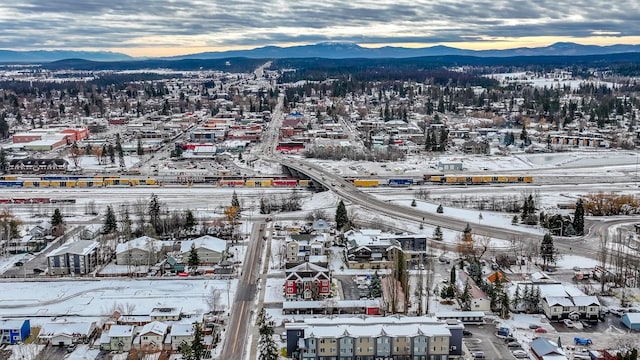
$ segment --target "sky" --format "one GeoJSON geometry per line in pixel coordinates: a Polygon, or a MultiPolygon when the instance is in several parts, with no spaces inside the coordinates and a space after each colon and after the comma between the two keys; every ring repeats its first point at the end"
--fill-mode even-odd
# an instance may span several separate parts
{"type": "Polygon", "coordinates": [[[21,50],[60,49],[118,51],[134,56],[161,56],[253,48],[271,45],[288,46],[331,41],[356,43],[366,47],[396,46],[415,47],[445,45],[468,49],[497,49],[545,46],[560,41],[599,45],[626,44],[640,44],[640,1],[573,0],[348,0],[109,0],[19,0],[0,3],[0,49],[21,50]]]}

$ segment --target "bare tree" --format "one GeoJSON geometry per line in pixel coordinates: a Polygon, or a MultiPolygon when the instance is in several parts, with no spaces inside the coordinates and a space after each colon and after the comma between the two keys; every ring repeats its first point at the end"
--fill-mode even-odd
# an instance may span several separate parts
{"type": "Polygon", "coordinates": [[[213,286],[210,290],[209,295],[205,297],[205,300],[208,306],[211,313],[215,313],[219,312],[222,308],[220,303],[221,295],[221,290],[213,286]]]}

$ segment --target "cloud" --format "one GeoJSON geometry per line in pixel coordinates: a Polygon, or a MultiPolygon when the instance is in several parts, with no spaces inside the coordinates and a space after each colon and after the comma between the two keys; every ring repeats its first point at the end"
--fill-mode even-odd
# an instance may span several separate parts
{"type": "Polygon", "coordinates": [[[232,1],[210,0],[54,0],[22,0],[0,5],[0,48],[19,49],[48,49],[55,48],[98,49],[150,47],[201,48],[248,47],[295,43],[310,43],[322,41],[351,41],[366,44],[407,43],[449,43],[507,37],[512,38],[538,36],[551,37],[640,36],[640,29],[637,25],[640,2],[612,2],[601,0],[543,0],[532,2],[528,0],[393,0],[325,0],[321,1],[301,0],[236,0],[232,1]]]}

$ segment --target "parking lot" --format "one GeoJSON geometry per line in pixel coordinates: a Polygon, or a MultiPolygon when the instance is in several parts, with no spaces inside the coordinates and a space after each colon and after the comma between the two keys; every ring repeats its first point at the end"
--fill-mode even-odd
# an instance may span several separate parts
{"type": "Polygon", "coordinates": [[[486,324],[484,325],[465,325],[465,329],[471,332],[472,336],[466,336],[462,339],[465,345],[471,354],[483,352],[485,359],[507,360],[505,359],[513,360],[514,358],[510,350],[516,348],[509,348],[504,340],[495,336],[496,327],[492,324],[486,324]]]}

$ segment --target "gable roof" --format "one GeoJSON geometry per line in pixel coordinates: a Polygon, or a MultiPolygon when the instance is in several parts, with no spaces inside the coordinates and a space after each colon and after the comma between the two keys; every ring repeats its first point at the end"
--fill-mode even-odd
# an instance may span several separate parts
{"type": "Polygon", "coordinates": [[[142,335],[146,334],[151,333],[158,335],[164,335],[167,333],[168,325],[158,321],[154,321],[147,324],[141,329],[140,334],[142,335]]]}
{"type": "Polygon", "coordinates": [[[133,335],[134,326],[132,325],[113,325],[109,328],[108,335],[110,337],[132,337],[133,335]]]}
{"type": "Polygon", "coordinates": [[[184,241],[181,244],[180,252],[183,253],[190,252],[192,245],[197,249],[201,248],[209,250],[216,252],[223,253],[226,249],[227,243],[225,240],[212,236],[206,235],[192,240],[184,241]]]}
{"type": "Polygon", "coordinates": [[[307,262],[301,264],[286,270],[285,272],[287,273],[300,272],[328,272],[328,269],[324,267],[314,264],[307,262]]]}
{"type": "Polygon", "coordinates": [[[559,355],[564,356],[565,354],[562,349],[558,347],[556,343],[552,342],[549,340],[543,338],[539,338],[534,340],[530,344],[531,350],[540,357],[543,357],[549,355],[559,355]]]}
{"type": "Polygon", "coordinates": [[[162,242],[154,238],[147,236],[142,236],[117,245],[116,250],[117,254],[125,252],[133,249],[137,249],[145,251],[149,251],[158,252],[162,250],[162,242]]]}
{"type": "Polygon", "coordinates": [[[47,255],[47,257],[56,256],[64,254],[87,255],[99,247],[99,243],[94,241],[88,240],[78,240],[76,241],[68,242],[64,244],[47,255]]]}

